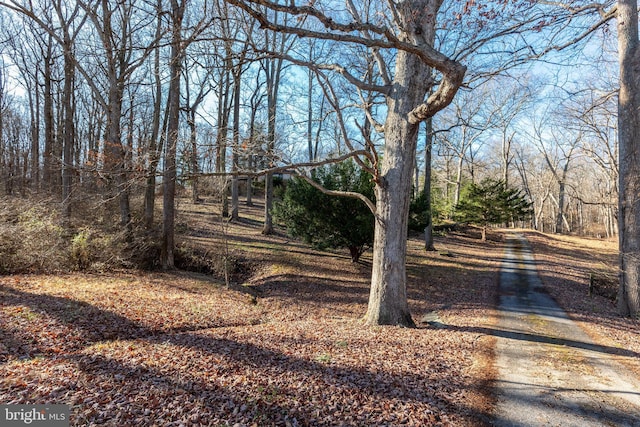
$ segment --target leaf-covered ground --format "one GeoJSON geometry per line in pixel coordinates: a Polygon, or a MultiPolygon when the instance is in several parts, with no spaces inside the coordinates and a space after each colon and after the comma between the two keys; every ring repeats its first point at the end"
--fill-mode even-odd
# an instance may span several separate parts
{"type": "Polygon", "coordinates": [[[466,327],[491,321],[501,243],[482,244],[471,237],[453,236],[437,241],[440,252],[424,253],[419,240],[410,240],[410,305],[417,323],[427,311],[446,322],[447,328],[422,325],[416,329],[389,327],[365,327],[361,322],[367,304],[370,258],[352,265],[346,253],[316,252],[282,235],[261,236],[258,209],[237,224],[222,225],[211,212],[212,206],[183,204],[179,225],[190,243],[235,260],[237,269],[228,288],[222,280],[193,273],[145,273],[117,272],[99,275],[77,274],[62,276],[0,276],[0,403],[62,403],[71,405],[72,425],[114,425],[311,426],[374,425],[379,426],[482,425],[490,408],[491,339],[466,327]]]}
{"type": "Polygon", "coordinates": [[[240,223],[224,225],[207,204],[181,203],[179,226],[186,242],[199,247],[209,255],[233,259],[235,267],[228,288],[223,279],[192,273],[146,273],[116,272],[100,275],[78,274],[62,276],[0,276],[0,403],[61,403],[71,405],[72,425],[245,426],[479,426],[487,424],[492,406],[491,386],[493,338],[481,332],[493,324],[498,272],[504,248],[501,233],[493,232],[491,241],[482,244],[475,235],[453,234],[436,240],[437,252],[423,252],[420,239],[410,239],[408,266],[410,307],[419,328],[365,327],[361,321],[366,309],[371,258],[365,256],[362,264],[352,264],[345,252],[317,252],[280,234],[267,237],[260,234],[259,209],[243,210],[240,223]],[[431,324],[419,324],[426,313],[431,324]]]}

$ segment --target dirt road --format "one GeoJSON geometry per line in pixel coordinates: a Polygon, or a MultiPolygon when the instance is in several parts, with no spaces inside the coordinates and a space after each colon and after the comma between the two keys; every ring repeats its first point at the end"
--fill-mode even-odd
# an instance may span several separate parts
{"type": "Polygon", "coordinates": [[[545,292],[536,270],[536,266],[526,239],[522,235],[514,234],[509,239],[501,274],[500,297],[500,319],[496,328],[497,342],[497,367],[498,371],[497,392],[498,400],[494,417],[494,425],[514,427],[521,426],[640,426],[640,380],[629,373],[621,363],[626,358],[638,358],[638,354],[620,349],[597,345],[566,314],[545,292]]]}

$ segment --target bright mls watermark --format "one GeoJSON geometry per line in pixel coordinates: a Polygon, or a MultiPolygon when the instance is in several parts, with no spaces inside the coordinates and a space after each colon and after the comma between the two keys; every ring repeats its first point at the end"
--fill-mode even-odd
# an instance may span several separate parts
{"type": "Polygon", "coordinates": [[[23,426],[50,427],[69,427],[69,421],[70,409],[68,405],[55,404],[51,405],[37,405],[0,405],[0,426],[4,427],[23,426]]]}

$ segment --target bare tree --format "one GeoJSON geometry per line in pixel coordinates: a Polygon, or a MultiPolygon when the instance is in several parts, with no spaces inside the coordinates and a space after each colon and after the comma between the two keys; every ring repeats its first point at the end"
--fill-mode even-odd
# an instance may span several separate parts
{"type": "Polygon", "coordinates": [[[9,149],[8,145],[5,141],[5,128],[7,125],[7,119],[9,114],[8,95],[6,91],[7,76],[6,65],[0,56],[1,63],[0,61],[0,175],[5,185],[5,191],[9,194],[12,192],[10,179],[12,166],[10,164],[7,158],[7,153],[9,149]]]}
{"type": "MultiPolygon", "coordinates": [[[[92,24],[91,33],[94,37],[88,37],[81,52],[68,49],[64,52],[66,60],[84,77],[84,81],[91,89],[94,97],[105,113],[106,122],[104,129],[104,173],[111,191],[111,197],[119,198],[120,216],[120,224],[126,228],[130,228],[131,212],[129,202],[129,174],[127,169],[125,148],[122,139],[122,127],[124,91],[133,74],[144,62],[155,46],[155,41],[151,36],[146,39],[140,34],[150,27],[154,14],[136,6],[133,1],[124,1],[113,4],[105,0],[78,1],[71,16],[77,16],[81,23],[86,20],[92,24]]],[[[65,49],[66,44],[64,30],[61,35],[57,26],[44,19],[47,15],[30,2],[8,1],[0,4],[29,18],[47,33],[55,43],[65,49]]],[[[47,94],[45,88],[45,129],[47,126],[48,116],[47,94]]],[[[63,2],[59,2],[61,12],[67,9],[63,2]]],[[[45,144],[45,158],[49,155],[45,144]]]]}
{"type": "Polygon", "coordinates": [[[516,126],[518,118],[526,112],[529,105],[532,101],[531,90],[529,84],[516,81],[509,82],[503,78],[498,78],[493,80],[493,86],[488,95],[489,110],[493,111],[492,118],[492,126],[499,135],[500,145],[501,179],[508,188],[510,181],[509,175],[514,155],[512,148],[517,132],[516,126]]]}
{"type": "Polygon", "coordinates": [[[610,237],[617,234],[617,227],[616,222],[618,203],[618,177],[617,91],[612,88],[611,82],[601,81],[596,85],[592,82],[587,82],[587,87],[580,93],[572,95],[565,104],[563,110],[566,121],[566,128],[578,133],[582,136],[579,144],[579,150],[584,156],[583,173],[584,179],[579,181],[570,187],[572,197],[577,200],[582,210],[586,206],[591,209],[596,208],[601,214],[606,236],[610,237]]]}
{"type": "Polygon", "coordinates": [[[455,173],[453,177],[447,176],[447,180],[450,180],[454,187],[453,206],[457,205],[460,201],[460,194],[463,183],[463,176],[464,166],[468,165],[470,174],[468,178],[474,182],[474,161],[475,153],[486,141],[483,137],[486,131],[493,126],[493,117],[496,112],[485,108],[488,94],[483,86],[482,90],[478,89],[461,93],[453,102],[451,108],[438,117],[437,127],[447,130],[437,132],[436,137],[439,144],[446,147],[446,151],[455,157],[455,173]]]}
{"type": "MultiPolygon", "coordinates": [[[[293,43],[287,31],[281,32],[265,33],[265,49],[273,53],[280,54],[273,57],[268,57],[263,61],[262,66],[264,71],[267,96],[267,155],[271,157],[275,157],[276,144],[276,130],[279,93],[281,88],[280,83],[284,65],[284,60],[282,56],[286,54],[290,49],[293,43]]],[[[272,213],[274,193],[273,192],[273,174],[267,173],[265,177],[265,198],[264,221],[262,233],[268,235],[273,233],[273,222],[272,213]]],[[[285,29],[289,25],[285,14],[284,22],[280,22],[277,11],[273,14],[275,25],[282,25],[285,29]]],[[[267,14],[257,13],[267,19],[267,14]]],[[[271,5],[266,5],[268,10],[271,5]]]]}
{"type": "Polygon", "coordinates": [[[14,64],[19,71],[18,82],[25,88],[29,110],[31,147],[30,152],[30,182],[33,189],[39,190],[41,174],[40,168],[41,104],[42,93],[40,79],[42,75],[42,57],[40,47],[43,42],[43,31],[29,21],[3,20],[2,24],[3,32],[8,33],[6,39],[9,52],[14,64]]]}
{"type": "MultiPolygon", "coordinates": [[[[307,144],[307,154],[309,162],[317,159],[319,155],[320,143],[320,136],[323,129],[325,109],[326,102],[324,96],[321,96],[319,105],[315,105],[315,93],[314,88],[315,84],[315,74],[312,69],[307,69],[307,126],[306,130],[307,144]]],[[[309,62],[320,62],[322,47],[317,40],[307,40],[309,47],[309,62]]]]}
{"type": "MultiPolygon", "coordinates": [[[[197,124],[198,110],[209,93],[214,89],[211,78],[215,68],[208,63],[211,57],[210,52],[206,48],[203,50],[193,51],[187,50],[183,75],[185,86],[184,92],[186,106],[184,107],[187,118],[187,124],[189,128],[189,144],[190,150],[189,169],[190,169],[192,192],[192,199],[195,204],[200,201],[198,186],[199,158],[199,153],[197,141],[197,124]]],[[[190,46],[197,46],[193,44],[190,46]]]]}
{"type": "Polygon", "coordinates": [[[186,30],[183,26],[189,0],[171,0],[170,8],[171,50],[169,61],[170,73],[169,91],[168,95],[166,148],[164,162],[163,185],[163,239],[161,251],[161,262],[163,269],[174,269],[175,229],[175,199],[177,172],[176,156],[179,139],[181,102],[181,77],[187,49],[211,23],[211,19],[208,15],[206,8],[201,18],[189,26],[189,33],[186,38],[182,33],[186,30]]]}
{"type": "Polygon", "coordinates": [[[176,176],[176,155],[179,136],[180,101],[180,80],[185,52],[182,36],[182,26],[185,10],[186,0],[171,0],[171,33],[170,80],[168,100],[167,148],[164,161],[163,188],[163,239],[161,257],[162,269],[169,269],[174,268],[175,198],[176,176]]]}
{"type": "Polygon", "coordinates": [[[240,147],[240,135],[241,91],[244,74],[250,64],[248,58],[249,52],[249,48],[253,34],[254,26],[245,22],[240,21],[238,28],[238,33],[244,32],[244,39],[242,42],[238,36],[237,46],[238,52],[235,59],[235,63],[231,72],[233,77],[233,108],[232,151],[232,171],[233,173],[231,185],[231,203],[232,207],[231,212],[230,219],[236,221],[239,219],[239,183],[237,173],[239,167],[240,147]]]}
{"type": "Polygon", "coordinates": [[[433,120],[431,118],[425,121],[425,148],[424,161],[425,165],[424,180],[424,186],[423,191],[426,202],[426,207],[428,218],[428,223],[425,228],[425,251],[435,251],[433,232],[432,193],[431,195],[432,177],[432,159],[433,137],[433,120]]]}
{"type": "MultiPolygon", "coordinates": [[[[61,55],[60,48],[51,34],[41,28],[41,25],[54,26],[54,14],[52,5],[48,4],[39,13],[41,24],[36,23],[27,15],[13,14],[10,19],[6,19],[2,26],[3,34],[7,34],[7,40],[6,44],[10,46],[11,57],[19,72],[18,81],[28,93],[31,118],[32,140],[32,165],[34,157],[39,162],[40,124],[43,124],[43,134],[44,139],[42,172],[43,188],[56,192],[60,191],[61,179],[60,171],[61,159],[58,152],[59,142],[57,129],[59,125],[56,120],[56,100],[54,94],[57,90],[58,82],[63,80],[58,59],[61,55]]],[[[40,166],[37,162],[35,172],[39,178],[40,166]]]]}
{"type": "MultiPolygon", "coordinates": [[[[519,176],[523,189],[529,200],[533,202],[533,208],[534,214],[532,220],[533,229],[544,231],[539,227],[539,218],[538,216],[542,209],[538,207],[537,201],[534,192],[529,171],[528,171],[527,166],[532,162],[528,158],[528,154],[524,147],[522,145],[514,147],[514,156],[513,163],[515,166],[519,176]]],[[[538,206],[544,206],[545,201],[548,194],[542,198],[538,206]]]]}
{"type": "Polygon", "coordinates": [[[54,74],[52,71],[53,67],[54,43],[53,39],[49,33],[44,50],[45,53],[42,58],[44,63],[43,78],[44,82],[43,87],[43,108],[44,136],[45,140],[43,158],[43,181],[48,184],[49,188],[55,188],[56,182],[54,148],[56,145],[56,137],[54,117],[54,111],[53,90],[52,92],[54,74]]]}
{"type": "Polygon", "coordinates": [[[556,186],[558,192],[549,192],[549,196],[556,205],[556,215],[554,227],[554,232],[559,233],[570,232],[571,228],[566,216],[566,190],[571,162],[574,158],[580,141],[583,136],[579,133],[568,132],[563,128],[555,123],[551,123],[543,117],[539,121],[535,121],[532,125],[534,134],[532,141],[541,154],[550,174],[553,176],[553,182],[556,186]]]}
{"type": "Polygon", "coordinates": [[[87,21],[87,16],[80,13],[82,10],[78,4],[71,8],[67,6],[66,2],[56,1],[53,6],[60,27],[64,62],[64,85],[62,95],[62,109],[63,123],[62,128],[63,140],[62,145],[63,149],[62,164],[62,185],[63,217],[67,223],[71,215],[72,170],[74,166],[73,151],[75,140],[75,124],[74,120],[75,108],[72,102],[72,94],[75,82],[75,68],[74,45],[83,25],[87,21]]]}
{"type": "MultiPolygon", "coordinates": [[[[156,174],[163,147],[163,132],[161,130],[161,122],[163,91],[163,86],[161,78],[160,48],[158,46],[154,51],[152,71],[154,92],[153,97],[153,107],[152,124],[147,148],[148,158],[146,174],[147,172],[144,201],[144,222],[147,229],[153,228],[154,218],[156,183],[156,174]]],[[[156,7],[156,19],[155,40],[160,40],[162,36],[163,14],[163,7],[162,0],[157,0],[156,7]]]]}

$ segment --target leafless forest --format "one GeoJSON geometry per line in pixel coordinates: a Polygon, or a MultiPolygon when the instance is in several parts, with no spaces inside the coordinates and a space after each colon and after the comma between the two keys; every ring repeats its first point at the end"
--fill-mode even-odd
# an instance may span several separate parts
{"type": "Polygon", "coordinates": [[[552,296],[600,342],[635,355],[640,307],[640,93],[638,1],[436,0],[117,0],[0,0],[0,389],[0,403],[61,402],[72,406],[72,425],[438,425],[483,425],[490,422],[495,397],[491,391],[495,336],[484,332],[494,326],[500,265],[509,228],[517,228],[531,240],[537,260],[546,266],[540,277],[552,296]],[[338,250],[322,252],[290,236],[276,214],[288,183],[300,180],[328,195],[356,199],[371,213],[372,239],[360,263],[352,262],[338,250]],[[521,195],[532,207],[524,218],[483,223],[482,231],[457,219],[473,187],[495,181],[521,195]],[[373,196],[349,189],[325,189],[314,179],[320,169],[350,163],[365,173],[373,196]],[[419,199],[424,228],[409,231],[419,199]],[[436,327],[419,319],[428,312],[437,317],[436,327]]]}

